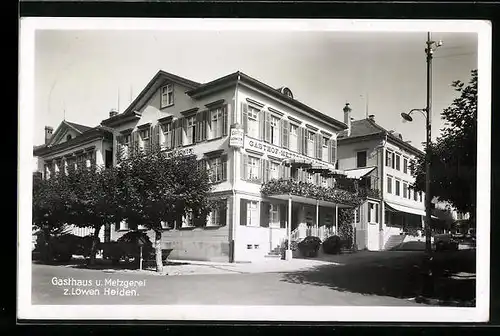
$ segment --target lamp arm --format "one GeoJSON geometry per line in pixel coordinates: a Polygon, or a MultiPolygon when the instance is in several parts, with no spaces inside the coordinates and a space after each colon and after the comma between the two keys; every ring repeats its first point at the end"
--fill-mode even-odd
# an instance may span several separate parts
{"type": "Polygon", "coordinates": [[[414,112],[417,111],[421,113],[422,113],[422,114],[426,119],[427,117],[427,108],[422,108],[424,109],[415,109],[409,110],[411,111],[407,114],[410,115],[414,112]]]}

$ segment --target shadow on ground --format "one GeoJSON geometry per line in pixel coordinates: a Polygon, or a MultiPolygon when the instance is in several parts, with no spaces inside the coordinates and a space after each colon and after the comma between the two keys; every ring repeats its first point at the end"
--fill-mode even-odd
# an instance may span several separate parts
{"type": "MultiPolygon", "coordinates": [[[[281,281],[298,284],[307,284],[319,286],[326,286],[339,291],[352,292],[370,295],[387,296],[406,299],[418,297],[421,293],[424,253],[414,253],[412,254],[405,254],[400,257],[361,261],[345,264],[340,266],[326,265],[317,266],[308,270],[284,273],[281,281]]],[[[440,300],[439,304],[446,305],[470,306],[475,304],[475,250],[435,253],[433,266],[434,292],[432,299],[440,300]]],[[[390,252],[396,254],[400,252],[390,252]]]]}
{"type": "MultiPolygon", "coordinates": [[[[49,265],[56,266],[62,266],[79,269],[113,270],[139,270],[139,266],[133,262],[121,262],[118,264],[114,264],[108,260],[97,259],[95,265],[88,265],[86,259],[72,259],[71,261],[65,262],[58,262],[54,261],[49,263],[37,260],[32,262],[35,264],[49,265]]],[[[154,262],[148,261],[143,263],[143,270],[149,270],[153,271],[156,270],[156,263],[154,262]]],[[[178,262],[164,261],[163,266],[177,266],[190,265],[186,262],[178,262]]]]}

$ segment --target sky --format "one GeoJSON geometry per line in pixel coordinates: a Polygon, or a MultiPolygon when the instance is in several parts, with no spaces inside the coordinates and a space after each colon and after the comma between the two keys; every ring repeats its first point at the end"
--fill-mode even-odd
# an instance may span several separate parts
{"type": "MultiPolygon", "coordinates": [[[[343,107],[347,101],[351,104],[353,119],[361,119],[372,113],[377,123],[387,129],[402,133],[404,139],[421,150],[425,137],[425,119],[421,114],[415,115],[413,122],[403,122],[400,113],[416,108],[424,108],[426,104],[426,62],[425,51],[427,32],[279,31],[238,31],[226,29],[222,30],[157,31],[118,30],[37,30],[35,37],[35,114],[34,144],[41,144],[44,140],[44,126],[57,127],[63,119],[94,127],[108,117],[109,110],[118,107],[121,113],[160,69],[198,82],[207,82],[239,70],[273,87],[288,86],[298,100],[343,122],[343,107]]],[[[440,115],[441,111],[452,103],[457,94],[450,84],[455,80],[469,81],[471,70],[477,68],[477,48],[478,38],[476,33],[432,33],[433,40],[443,40],[443,45],[433,53],[433,104],[432,109],[433,139],[437,136],[443,125],[440,115]]]]}

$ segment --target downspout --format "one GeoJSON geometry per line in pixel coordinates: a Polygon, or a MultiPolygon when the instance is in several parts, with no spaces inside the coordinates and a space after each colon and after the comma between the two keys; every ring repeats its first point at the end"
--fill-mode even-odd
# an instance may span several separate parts
{"type": "MultiPolygon", "coordinates": [[[[232,188],[233,204],[232,208],[233,212],[232,217],[232,224],[230,240],[231,259],[230,262],[234,263],[236,259],[235,256],[235,252],[236,248],[235,243],[236,233],[236,229],[238,225],[237,220],[237,216],[240,211],[236,211],[237,204],[236,197],[236,180],[237,166],[236,162],[238,150],[239,149],[235,147],[233,150],[233,159],[232,165],[233,169],[232,178],[232,188]]],[[[233,101],[233,112],[234,120],[231,121],[233,125],[237,124],[238,100],[238,86],[240,79],[240,74],[238,71],[238,76],[236,81],[235,90],[233,101]]]]}

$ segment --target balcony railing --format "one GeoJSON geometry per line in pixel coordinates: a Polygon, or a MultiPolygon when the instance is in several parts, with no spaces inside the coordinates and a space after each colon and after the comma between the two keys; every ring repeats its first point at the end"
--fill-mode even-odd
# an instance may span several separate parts
{"type": "Polygon", "coordinates": [[[261,191],[263,194],[268,196],[284,194],[289,194],[299,196],[341,204],[352,206],[358,206],[367,197],[368,193],[376,193],[366,191],[341,189],[337,187],[327,187],[321,186],[311,183],[289,179],[273,179],[261,185],[261,191]]]}

